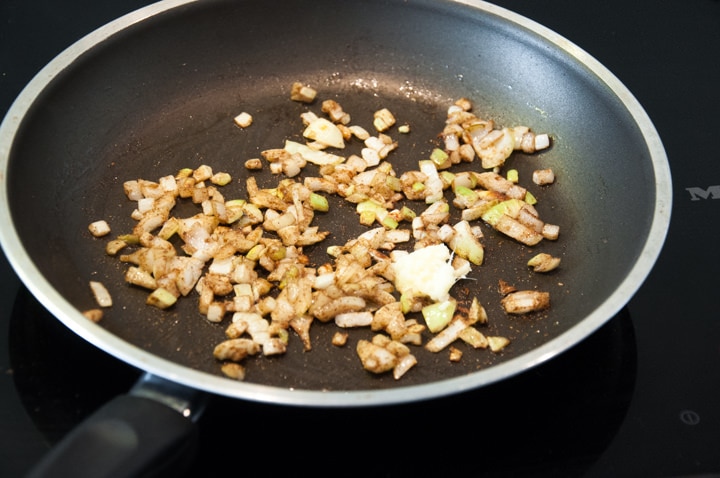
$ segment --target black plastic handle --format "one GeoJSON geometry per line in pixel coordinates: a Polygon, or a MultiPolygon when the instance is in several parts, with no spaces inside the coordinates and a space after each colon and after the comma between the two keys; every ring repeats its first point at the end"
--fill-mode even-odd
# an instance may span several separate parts
{"type": "Polygon", "coordinates": [[[117,397],[90,416],[59,443],[32,469],[28,476],[32,478],[67,477],[79,478],[144,477],[182,476],[194,458],[198,440],[197,428],[194,421],[161,401],[131,393],[117,397]]]}

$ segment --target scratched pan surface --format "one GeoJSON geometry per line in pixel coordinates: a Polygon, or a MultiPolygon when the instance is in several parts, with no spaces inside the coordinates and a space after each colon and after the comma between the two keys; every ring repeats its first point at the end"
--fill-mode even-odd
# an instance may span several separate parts
{"type": "MultiPolygon", "coordinates": [[[[4,121],[0,135],[2,151],[2,244],[16,271],[35,296],[62,322],[93,344],[139,368],[184,385],[239,398],[289,404],[347,406],[403,402],[455,393],[508,378],[555,356],[587,337],[621,308],[645,279],[662,246],[670,215],[670,176],[661,142],[640,105],[610,72],[569,42],[531,21],[483,2],[403,1],[262,1],[161,2],[120,19],[86,37],[57,58],[26,88],[4,121]],[[487,309],[491,322],[481,331],[513,340],[500,355],[456,344],[464,353],[461,362],[450,363],[447,352],[431,354],[413,347],[420,363],[399,381],[363,372],[353,349],[356,340],[371,336],[368,330],[352,330],[348,347],[330,346],[333,324],[312,327],[313,350],[303,353],[299,339],[291,334],[289,352],[282,357],[248,359],[245,383],[223,378],[211,353],[228,323],[210,324],[198,314],[196,297],[184,299],[167,312],[145,306],[146,292],[124,284],[123,265],[103,253],[106,240],[89,237],[88,223],[106,218],[116,234],[130,230],[132,205],[122,195],[122,181],[139,178],[153,179],[204,163],[233,175],[235,181],[222,190],[227,198],[244,196],[244,161],[289,139],[301,140],[300,112],[319,108],[289,101],[289,86],[297,80],[317,88],[320,99],[337,99],[356,123],[370,128],[373,111],[385,106],[412,129],[410,134],[390,133],[400,145],[390,158],[398,171],[414,168],[435,147],[448,105],[461,96],[474,100],[476,113],[507,126],[521,124],[552,135],[553,148],[535,155],[515,154],[509,161],[539,201],[537,207],[544,220],[561,226],[560,240],[529,248],[499,236],[484,225],[486,261],[452,291],[462,300],[477,296],[487,309]],[[499,309],[498,279],[519,287],[550,291],[553,305],[544,314],[510,318],[499,309]],[[79,311],[94,306],[87,281],[100,279],[111,290],[115,303],[98,326],[84,319],[79,311]],[[531,273],[524,263],[540,250],[562,257],[562,268],[544,276],[531,273]],[[551,187],[535,187],[529,180],[532,169],[552,167],[558,180],[551,187]],[[253,114],[255,123],[243,131],[231,119],[243,110],[253,114]]],[[[352,206],[336,201],[317,223],[331,232],[326,244],[309,253],[316,263],[326,262],[325,245],[340,244],[362,230],[352,206]]],[[[257,177],[262,187],[278,180],[266,171],[257,177]]],[[[343,154],[360,151],[356,142],[343,154]]],[[[196,213],[185,205],[179,212],[196,213]]],[[[423,204],[409,204],[418,212],[423,204]]]]}

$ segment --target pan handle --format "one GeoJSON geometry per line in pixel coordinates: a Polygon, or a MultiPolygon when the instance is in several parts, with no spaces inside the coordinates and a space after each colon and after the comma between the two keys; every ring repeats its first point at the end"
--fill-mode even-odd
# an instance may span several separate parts
{"type": "Polygon", "coordinates": [[[128,394],[118,396],[103,406],[72,431],[47,454],[27,475],[32,478],[65,477],[83,478],[155,476],[183,476],[182,472],[192,463],[198,442],[196,421],[205,407],[205,394],[146,373],[141,377],[128,394]]]}

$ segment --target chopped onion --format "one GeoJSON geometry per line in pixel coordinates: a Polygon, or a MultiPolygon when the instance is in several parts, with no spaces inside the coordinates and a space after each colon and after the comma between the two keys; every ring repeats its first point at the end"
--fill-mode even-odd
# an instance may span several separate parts
{"type": "Polygon", "coordinates": [[[94,222],[90,224],[88,228],[92,235],[96,237],[103,237],[111,232],[110,227],[107,222],[103,220],[99,220],[94,222]]]}
{"type": "MultiPolygon", "coordinates": [[[[510,343],[508,337],[486,336],[476,328],[488,323],[488,313],[476,298],[462,305],[451,294],[451,288],[484,261],[483,234],[479,220],[528,246],[558,238],[559,226],[544,223],[534,206],[538,199],[520,184],[516,169],[505,173],[500,169],[513,151],[533,152],[550,146],[550,137],[520,126],[502,128],[472,113],[472,103],[464,97],[448,108],[446,123],[429,155],[417,162],[417,169],[397,173],[388,157],[399,146],[389,133],[397,118],[385,107],[374,112],[373,123],[377,135],[354,123],[336,100],[322,101],[321,114],[308,110],[300,115],[305,143],[286,140],[283,147],[260,152],[273,175],[284,175],[274,186],[260,187],[254,175],[245,179],[247,198],[227,198],[220,188],[232,184],[232,176],[204,164],[153,180],[140,179],[123,182],[124,194],[135,203],[133,232],[107,242],[106,253],[112,256],[130,246],[133,250],[119,259],[129,265],[125,276],[127,283],[151,290],[146,302],[163,310],[195,291],[200,312],[209,322],[222,323],[232,314],[224,339],[213,351],[227,377],[243,380],[246,369],[238,363],[251,355],[286,354],[291,328],[301,340],[305,351],[312,350],[310,327],[317,322],[333,322],[338,328],[363,327],[375,333],[371,340],[360,339],[355,349],[364,368],[373,373],[391,372],[397,380],[418,363],[410,347],[423,345],[434,353],[450,347],[449,361],[462,361],[463,351],[451,345],[458,339],[474,348],[499,352],[510,343]],[[315,215],[330,212],[331,204],[323,194],[335,195],[354,205],[360,221],[368,230],[344,243],[327,246],[332,262],[312,266],[303,249],[325,240],[331,234],[313,223],[315,215]],[[201,211],[184,219],[170,214],[181,199],[192,201],[201,211]],[[455,164],[474,162],[477,155],[484,170],[454,171],[455,164]],[[297,179],[309,162],[317,166],[318,175],[297,179]],[[327,148],[341,149],[357,146],[347,157],[325,152],[327,148]],[[424,203],[423,210],[414,211],[405,201],[424,203]],[[460,211],[461,219],[452,225],[452,207],[460,211]],[[411,313],[421,313],[425,323],[407,317],[411,313]]],[[[549,293],[536,291],[517,291],[509,286],[501,303],[507,314],[523,314],[549,307],[549,293]]],[[[317,90],[298,82],[292,85],[291,99],[310,105],[316,100],[317,90]]],[[[560,260],[540,254],[527,262],[537,273],[556,269],[560,260]]],[[[90,282],[99,305],[108,308],[113,302],[100,282],[90,282]]],[[[108,224],[100,221],[89,226],[97,238],[110,233],[108,224]]],[[[252,125],[253,117],[244,111],[233,119],[242,128],[252,125]]],[[[263,169],[263,159],[253,158],[243,162],[247,170],[263,169]]],[[[539,185],[553,182],[542,174],[553,171],[538,169],[532,179],[539,185]]],[[[332,339],[335,346],[344,346],[349,335],[341,330],[332,339]]],[[[408,134],[409,125],[400,125],[395,131],[408,134]]]]}
{"type": "Polygon", "coordinates": [[[105,286],[101,282],[95,281],[90,281],[89,285],[96,301],[99,306],[105,308],[112,306],[112,298],[109,292],[105,286]]]}
{"type": "Polygon", "coordinates": [[[241,128],[246,128],[248,127],[252,124],[253,120],[253,116],[246,112],[242,112],[234,118],[234,120],[235,124],[241,128]]]}
{"type": "Polygon", "coordinates": [[[368,311],[363,311],[361,312],[353,312],[343,313],[336,315],[334,320],[336,325],[343,328],[354,327],[362,327],[371,325],[373,318],[373,314],[368,311]]]}
{"type": "Polygon", "coordinates": [[[536,170],[533,172],[532,179],[535,184],[542,185],[552,184],[555,180],[555,176],[553,170],[549,168],[548,169],[536,170]]]}
{"type": "Polygon", "coordinates": [[[549,293],[531,290],[524,290],[510,293],[502,299],[501,304],[506,312],[510,314],[524,314],[545,309],[550,306],[550,300],[549,293]]]}

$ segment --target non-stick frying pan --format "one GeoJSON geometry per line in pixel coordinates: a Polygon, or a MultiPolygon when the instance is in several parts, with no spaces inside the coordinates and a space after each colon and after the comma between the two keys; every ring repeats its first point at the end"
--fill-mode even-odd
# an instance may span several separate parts
{"type": "MultiPolygon", "coordinates": [[[[626,303],[648,274],[663,244],[670,217],[671,181],[663,146],[650,120],[628,90],[607,70],[569,41],[526,19],[484,2],[422,1],[181,1],[160,2],[119,19],[80,40],[43,69],[21,94],[0,127],[1,244],[18,275],[42,304],[68,327],[98,347],[148,373],[134,395],[161,397],[184,410],[195,390],[272,403],[323,407],[368,406],[407,402],[457,393],[511,377],[563,352],[595,331],[626,303]],[[522,124],[552,136],[552,148],[531,156],[516,152],[507,164],[527,179],[534,169],[552,167],[558,179],[551,187],[530,186],[544,220],[561,226],[561,238],[528,249],[485,228],[486,261],[457,287],[480,298],[490,317],[486,333],[510,337],[511,345],[499,354],[468,349],[460,362],[451,363],[446,355],[417,350],[419,365],[400,380],[363,372],[352,346],[341,348],[330,345],[333,326],[313,327],[313,351],[303,353],[300,341],[291,339],[287,355],[247,361],[247,380],[240,382],[223,377],[211,349],[223,339],[224,325],[209,323],[198,313],[195,299],[182,300],[167,312],[145,306],[146,292],[125,284],[122,265],[103,253],[106,240],[89,236],[88,223],[105,218],[116,232],[130,230],[133,205],[123,197],[122,184],[127,179],[155,179],[183,168],[207,164],[233,174],[235,181],[222,190],[227,195],[244,195],[244,161],[301,135],[300,113],[320,107],[289,101],[289,87],[296,80],[317,88],[320,99],[337,99],[357,124],[371,125],[373,111],[386,107],[411,128],[411,134],[395,135],[400,145],[391,158],[397,169],[410,169],[429,155],[443,126],[447,107],[460,96],[472,99],[477,113],[507,127],[522,124]],[[500,309],[499,279],[519,287],[550,291],[553,305],[544,314],[510,318],[500,309]],[[112,292],[115,303],[98,326],[79,312],[95,306],[88,281],[101,280],[112,292]],[[539,250],[562,257],[562,267],[548,275],[534,274],[525,264],[539,250]],[[255,124],[241,131],[231,119],[243,110],[254,114],[255,124]]],[[[327,244],[339,244],[361,231],[353,206],[336,201],[318,224],[331,232],[327,244]]],[[[327,261],[323,246],[310,254],[315,262],[327,261]]],[[[351,330],[351,343],[369,335],[367,330],[351,330]]],[[[257,181],[267,185],[278,179],[263,171],[257,181]]]]}

